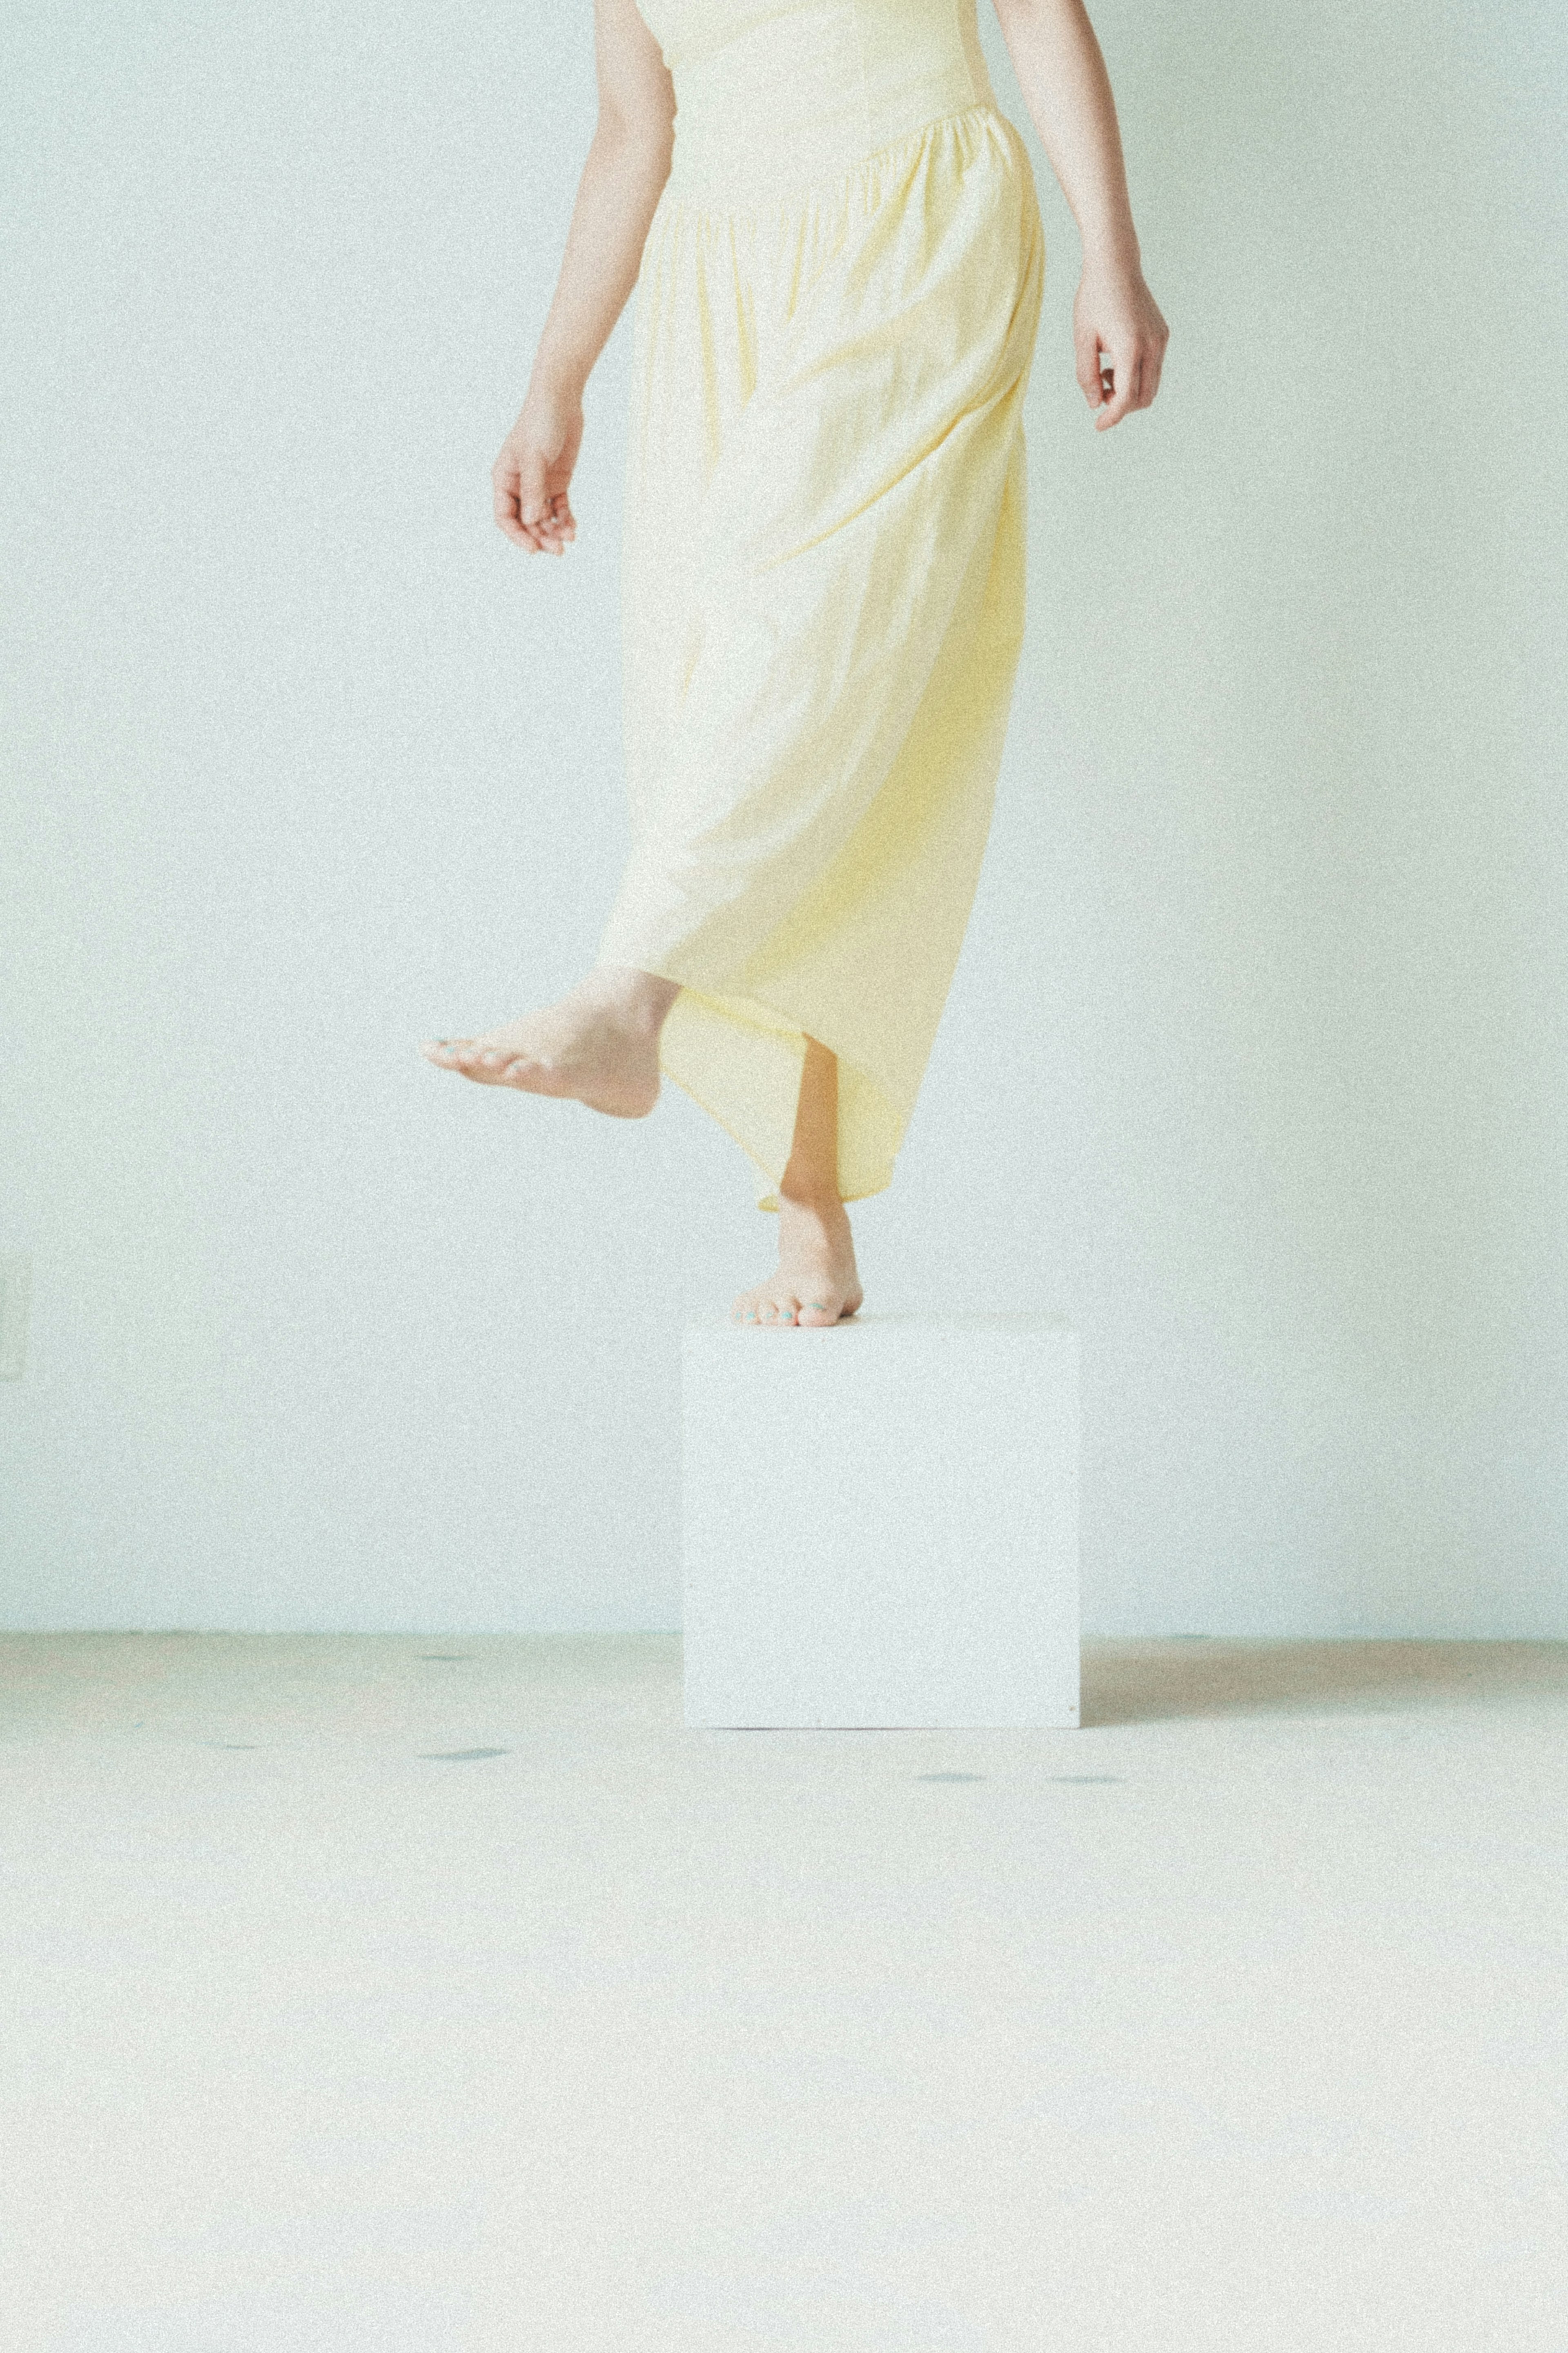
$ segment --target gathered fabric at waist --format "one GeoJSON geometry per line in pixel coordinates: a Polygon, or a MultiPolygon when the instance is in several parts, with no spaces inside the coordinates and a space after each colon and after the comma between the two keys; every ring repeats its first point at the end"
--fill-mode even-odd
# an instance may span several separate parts
{"type": "Polygon", "coordinates": [[[697,43],[670,60],[677,108],[669,188],[673,195],[739,206],[764,203],[823,182],[940,118],[996,101],[974,26],[973,0],[809,0],[806,5],[757,14],[710,44],[697,43]]]}

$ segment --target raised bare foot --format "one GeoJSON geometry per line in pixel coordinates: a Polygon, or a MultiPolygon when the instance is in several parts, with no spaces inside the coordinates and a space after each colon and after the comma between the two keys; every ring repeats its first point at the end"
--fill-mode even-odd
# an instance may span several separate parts
{"type": "Polygon", "coordinates": [[[652,1111],[660,1091],[658,1040],[663,1017],[679,989],[656,975],[600,966],[554,1004],[476,1038],[426,1041],[420,1048],[429,1060],[482,1083],[506,1085],[543,1095],[572,1098],[613,1116],[641,1117],[652,1111]]]}
{"type": "Polygon", "coordinates": [[[843,1202],[831,1198],[810,1202],[780,1194],[780,1265],[774,1277],[738,1295],[731,1310],[731,1321],[762,1324],[830,1325],[855,1314],[864,1300],[858,1274],[849,1222],[843,1202]]]}

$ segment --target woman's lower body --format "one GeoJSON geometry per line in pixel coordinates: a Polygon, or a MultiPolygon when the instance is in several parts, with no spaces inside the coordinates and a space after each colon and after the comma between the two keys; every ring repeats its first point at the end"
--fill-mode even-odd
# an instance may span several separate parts
{"type": "Polygon", "coordinates": [[[668,1074],[739,1142],[757,1171],[760,1208],[780,1211],[781,1274],[735,1303],[760,1321],[830,1322],[860,1303],[844,1204],[887,1187],[924,1071],[965,930],[984,852],[1025,620],[1026,467],[1022,411],[1040,309],[1045,248],[1027,151],[1008,119],[984,103],[943,115],[837,173],[767,202],[735,205],[667,185],[647,235],[636,299],[623,565],[623,690],[632,848],[591,975],[563,1004],[500,1033],[458,1067],[637,1116],[668,1074]]]}
{"type": "Polygon", "coordinates": [[[837,1058],[839,1191],[852,1201],[887,1187],[927,1061],[969,916],[985,841],[1024,624],[1026,518],[1022,406],[1037,324],[1045,257],[1027,151],[1006,117],[980,105],[937,120],[826,182],[764,206],[724,207],[666,191],[649,230],[637,293],[623,566],[623,679],[633,850],[600,944],[599,962],[658,974],[681,987],[663,1027],[661,1067],[741,1143],[763,1180],[759,1207],[772,1209],[791,1150],[807,1038],[837,1058]]]}

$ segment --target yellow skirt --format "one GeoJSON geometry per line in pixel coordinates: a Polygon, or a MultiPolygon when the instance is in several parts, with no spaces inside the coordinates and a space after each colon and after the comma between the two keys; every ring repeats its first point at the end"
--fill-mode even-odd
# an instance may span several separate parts
{"type": "Polygon", "coordinates": [[[851,1201],[889,1186],[962,945],[984,852],[1025,619],[1026,477],[1022,407],[1037,330],[1045,254],[1032,169],[1018,132],[990,102],[946,113],[825,178],[767,201],[736,204],[668,184],[650,223],[636,292],[622,586],[624,719],[633,846],[598,955],[681,984],[661,1035],[662,1069],[739,1142],[765,1184],[757,1206],[770,1210],[790,1152],[806,1037],[838,1057],[838,1190],[851,1201]]]}

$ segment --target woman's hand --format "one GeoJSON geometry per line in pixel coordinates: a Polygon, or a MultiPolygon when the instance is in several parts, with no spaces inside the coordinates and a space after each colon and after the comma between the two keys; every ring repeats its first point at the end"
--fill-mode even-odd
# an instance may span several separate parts
{"type": "Polygon", "coordinates": [[[1156,394],[1170,332],[1139,269],[1130,264],[1093,265],[1086,261],[1074,305],[1073,324],[1078,381],[1096,415],[1096,431],[1111,427],[1131,410],[1149,407],[1156,394]]]}
{"type": "Polygon", "coordinates": [[[580,398],[547,390],[531,390],[492,469],[495,520],[501,530],[528,552],[564,553],[564,543],[575,536],[575,522],[569,506],[568,487],[582,439],[584,420],[580,398]]]}

